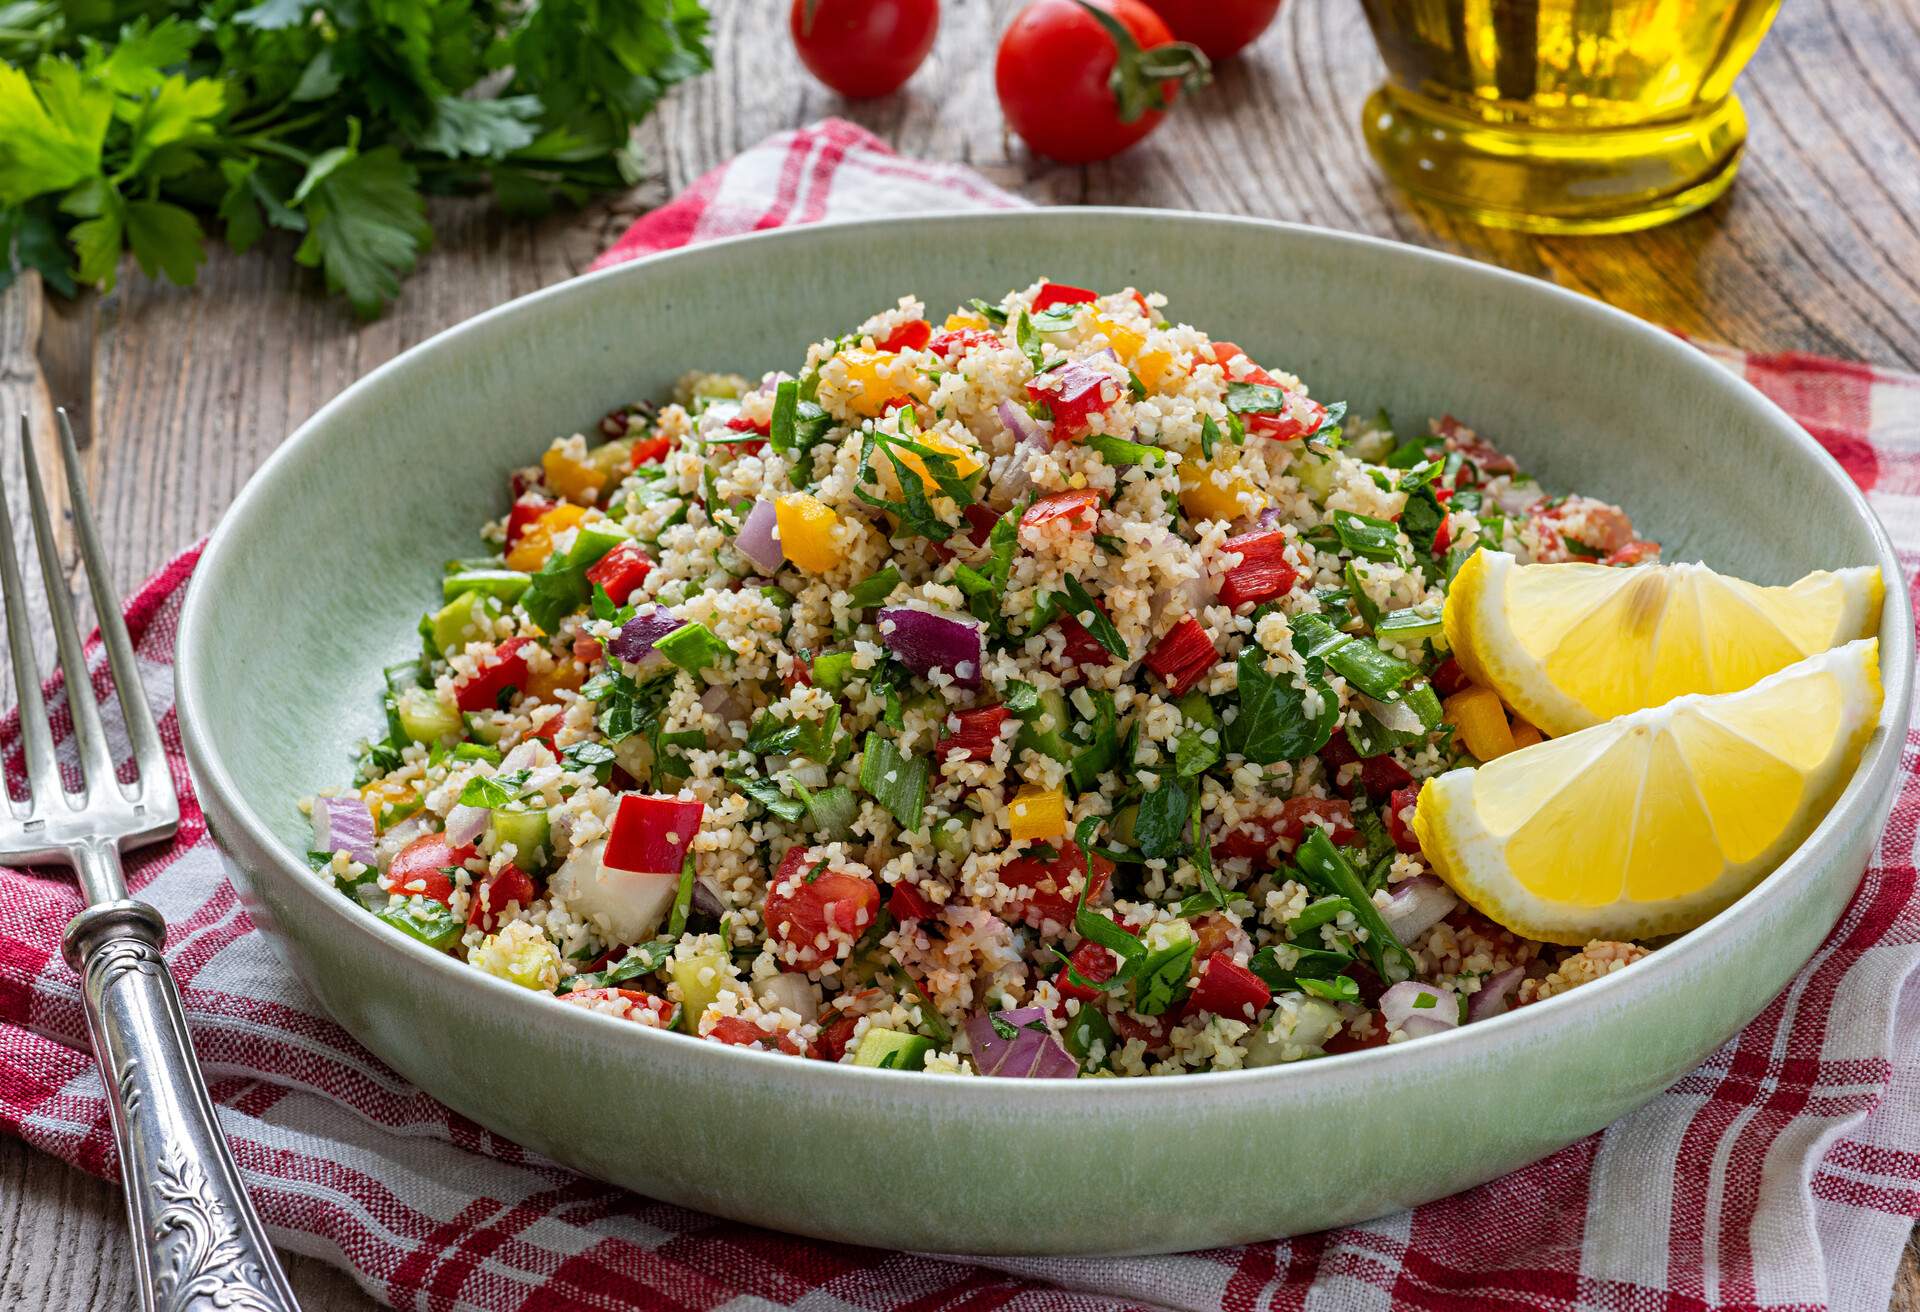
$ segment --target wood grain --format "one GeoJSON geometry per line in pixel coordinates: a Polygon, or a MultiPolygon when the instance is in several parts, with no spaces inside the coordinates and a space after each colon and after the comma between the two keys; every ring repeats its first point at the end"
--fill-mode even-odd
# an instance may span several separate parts
{"type": "MultiPolygon", "coordinates": [[[[363,326],[319,292],[283,242],[238,258],[214,248],[194,290],[150,283],[130,268],[114,293],[63,306],[28,280],[0,298],[0,422],[9,436],[24,412],[45,435],[55,402],[82,418],[89,482],[122,591],[209,530],[252,470],[303,418],[363,372],[469,314],[579,272],[635,215],[764,135],[832,113],[855,119],[909,154],[967,163],[1038,203],[1153,205],[1274,217],[1387,236],[1455,252],[1541,277],[1699,337],[1761,350],[1803,350],[1920,369],[1920,34],[1920,0],[1792,0],[1740,86],[1753,125],[1748,158],[1732,193],[1702,214],[1653,232],[1613,238],[1536,238],[1476,229],[1409,203],[1376,175],[1361,143],[1357,113],[1380,73],[1358,6],[1347,0],[1291,0],[1262,40],[1134,152],[1097,166],[1064,169],[1032,159],[1005,131],[992,95],[993,48],[1019,0],[959,0],[946,6],[936,51],[901,95],[851,106],[806,77],[788,49],[780,0],[717,0],[714,73],[676,92],[640,133],[653,171],[634,193],[534,225],[510,223],[473,202],[436,205],[437,243],[387,319],[363,326]]],[[[84,1312],[130,1305],[118,1192],[12,1142],[0,1142],[0,1307],[84,1312]]],[[[309,1310],[371,1306],[351,1280],[308,1259],[293,1259],[293,1278],[309,1310]]],[[[1909,1251],[1893,1295],[1897,1312],[1920,1312],[1920,1269],[1909,1251]]],[[[0,463],[7,496],[20,505],[17,458],[0,463]]]]}

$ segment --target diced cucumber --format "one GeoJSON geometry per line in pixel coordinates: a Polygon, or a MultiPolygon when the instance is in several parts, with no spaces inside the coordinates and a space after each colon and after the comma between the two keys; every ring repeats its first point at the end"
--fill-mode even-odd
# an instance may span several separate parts
{"type": "Polygon", "coordinates": [[[1184,718],[1188,721],[1202,728],[1218,728],[1218,720],[1209,700],[1205,694],[1196,690],[1189,693],[1179,701],[1179,707],[1184,718]]]}
{"type": "Polygon", "coordinates": [[[1340,1030],[1344,1022],[1342,1014],[1333,1003],[1319,999],[1302,997],[1292,1009],[1284,1005],[1275,1008],[1264,1024],[1247,1041],[1246,1066],[1255,1068],[1324,1055],[1322,1045],[1340,1030]]]}
{"type": "Polygon", "coordinates": [[[550,851],[550,825],[547,810],[514,807],[493,809],[491,823],[496,846],[513,844],[516,854],[513,862],[524,870],[533,872],[545,864],[550,851]]]}
{"type": "Polygon", "coordinates": [[[1330,457],[1323,457],[1303,449],[1297,453],[1289,468],[1314,503],[1323,503],[1332,490],[1335,472],[1335,460],[1330,457]]]}
{"type": "Polygon", "coordinates": [[[464,714],[463,719],[468,735],[477,742],[488,744],[496,743],[503,735],[504,729],[491,712],[470,712],[464,714]]]}
{"type": "Polygon", "coordinates": [[[432,688],[416,687],[400,694],[396,699],[396,711],[403,731],[412,742],[430,744],[461,735],[463,724],[460,711],[439,700],[432,688]]]}
{"type": "Polygon", "coordinates": [[[843,689],[852,672],[853,655],[849,652],[824,653],[813,658],[811,666],[811,678],[814,686],[837,693],[843,689]]]}
{"type": "Polygon", "coordinates": [[[443,579],[443,598],[448,601],[457,600],[464,592],[477,591],[509,604],[518,598],[532,582],[532,575],[524,572],[500,568],[467,570],[447,575],[443,579]]]}
{"type": "Polygon", "coordinates": [[[1015,742],[1015,751],[1030,749],[1064,762],[1070,759],[1074,750],[1066,737],[1066,731],[1072,722],[1065,693],[1055,688],[1039,691],[1039,709],[1023,723],[1015,742]]]}
{"type": "Polygon", "coordinates": [[[631,467],[634,440],[630,438],[619,438],[589,450],[587,457],[587,464],[611,483],[618,482],[631,467]]]}
{"type": "Polygon", "coordinates": [[[841,785],[813,792],[803,792],[801,795],[818,836],[828,841],[844,840],[850,836],[852,823],[859,813],[859,802],[851,790],[841,785]]]}
{"type": "Polygon", "coordinates": [[[452,946],[461,936],[463,924],[446,906],[423,897],[416,897],[397,907],[383,907],[374,912],[378,918],[412,938],[436,950],[444,950],[452,946]]]}
{"type": "Polygon", "coordinates": [[[934,1047],[933,1042],[924,1036],[882,1028],[870,1028],[864,1034],[853,1060],[853,1065],[887,1069],[918,1070],[923,1068],[927,1057],[934,1047]]]}
{"type": "Polygon", "coordinates": [[[491,633],[492,623],[502,612],[503,608],[497,599],[482,591],[468,591],[460,594],[429,618],[430,635],[438,651],[447,655],[463,650],[468,644],[491,633]]]}
{"type": "Polygon", "coordinates": [[[671,959],[666,965],[672,981],[678,986],[682,1008],[680,1023],[685,1032],[696,1033],[699,1018],[717,997],[725,985],[737,977],[730,957],[722,950],[709,950],[671,959]]]}
{"type": "Polygon", "coordinates": [[[932,839],[934,847],[942,854],[958,859],[964,859],[970,848],[970,837],[967,826],[958,818],[949,818],[934,828],[932,839]]]}
{"type": "Polygon", "coordinates": [[[408,660],[385,668],[383,673],[388,692],[396,696],[410,689],[422,686],[424,679],[424,671],[420,660],[408,660]]]}
{"type": "Polygon", "coordinates": [[[1114,840],[1123,846],[1131,848],[1135,845],[1135,829],[1140,807],[1136,804],[1125,806],[1113,816],[1111,830],[1114,840]]]}

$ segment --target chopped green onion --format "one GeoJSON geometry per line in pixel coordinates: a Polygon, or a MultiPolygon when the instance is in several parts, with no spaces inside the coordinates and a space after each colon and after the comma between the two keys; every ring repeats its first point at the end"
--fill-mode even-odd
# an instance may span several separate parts
{"type": "Polygon", "coordinates": [[[698,676],[703,669],[720,666],[732,657],[732,650],[700,622],[690,622],[654,642],[654,649],[672,663],[688,673],[698,676]]]}
{"type": "Polygon", "coordinates": [[[1397,561],[1400,554],[1398,540],[1399,528],[1391,522],[1345,510],[1335,510],[1332,517],[1334,529],[1342,546],[1354,554],[1368,559],[1382,561],[1397,561]]]}
{"type": "Polygon", "coordinates": [[[924,824],[928,774],[926,760],[903,756],[892,741],[871,730],[866,736],[860,773],[860,787],[891,813],[904,830],[912,831],[924,824]]]}

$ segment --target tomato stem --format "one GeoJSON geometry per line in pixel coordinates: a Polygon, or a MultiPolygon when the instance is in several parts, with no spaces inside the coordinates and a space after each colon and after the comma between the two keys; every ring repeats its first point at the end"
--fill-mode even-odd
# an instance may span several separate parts
{"type": "Polygon", "coordinates": [[[1170,104],[1163,83],[1176,80],[1182,87],[1196,88],[1211,81],[1211,65],[1206,55],[1196,46],[1186,42],[1175,42],[1144,49],[1126,26],[1110,12],[1086,0],[1075,0],[1114,40],[1117,58],[1109,80],[1120,122],[1133,123],[1148,111],[1164,111],[1170,104]]]}

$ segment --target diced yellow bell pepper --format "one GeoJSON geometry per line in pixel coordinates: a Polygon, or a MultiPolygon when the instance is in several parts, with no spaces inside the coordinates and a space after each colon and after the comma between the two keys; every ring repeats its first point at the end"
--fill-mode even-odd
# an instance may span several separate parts
{"type": "Polygon", "coordinates": [[[1009,827],[1014,841],[1059,838],[1066,832],[1065,796],[1059,789],[1043,790],[1025,784],[1009,803],[1009,827]]]}
{"type": "Polygon", "coordinates": [[[1150,391],[1156,390],[1174,373],[1174,358],[1170,352],[1158,348],[1141,352],[1133,361],[1133,369],[1150,391]]]}
{"type": "Polygon", "coordinates": [[[943,330],[956,331],[968,329],[985,329],[990,326],[988,321],[984,316],[971,312],[956,312],[947,316],[943,324],[943,330]]]}
{"type": "Polygon", "coordinates": [[[788,560],[809,573],[823,573],[840,564],[843,557],[841,546],[834,540],[833,531],[840,520],[836,512],[813,496],[805,493],[790,493],[777,499],[775,506],[781,548],[788,560]]]}
{"type": "Polygon", "coordinates": [[[558,660],[551,669],[530,674],[526,687],[527,695],[539,701],[548,702],[557,701],[556,692],[561,689],[577,691],[585,680],[581,666],[570,660],[558,660]]]}
{"type": "Polygon", "coordinates": [[[574,459],[557,447],[548,450],[542,457],[542,468],[547,485],[571,501],[584,505],[593,504],[607,481],[606,475],[591,465],[574,459]]]}
{"type": "Polygon", "coordinates": [[[1512,718],[1511,731],[1516,750],[1538,744],[1544,740],[1544,736],[1540,730],[1530,723],[1516,716],[1512,718]]]}
{"type": "Polygon", "coordinates": [[[416,795],[412,781],[383,780],[368,785],[361,790],[361,796],[368,808],[377,830],[385,829],[381,819],[390,807],[402,808],[408,813],[415,809],[416,795]]]}
{"type": "Polygon", "coordinates": [[[857,414],[868,417],[875,417],[883,413],[888,402],[906,395],[893,381],[883,375],[883,371],[889,369],[896,353],[857,348],[842,352],[841,358],[846,364],[850,383],[858,389],[849,399],[849,407],[857,414]]]}
{"type": "MultiPolygon", "coordinates": [[[[925,433],[909,439],[933,450],[952,456],[955,476],[964,478],[984,467],[976,451],[953,438],[937,433],[925,433]]],[[[919,453],[907,450],[898,450],[901,462],[917,474],[924,488],[931,490],[937,486],[919,453]]],[[[887,472],[893,472],[891,460],[885,462],[887,472]]]]}
{"type": "Polygon", "coordinates": [[[587,463],[605,480],[604,484],[618,481],[632,466],[632,459],[635,440],[630,438],[622,438],[607,442],[590,450],[587,463]]]}
{"type": "Polygon", "coordinates": [[[568,503],[556,506],[540,515],[520,536],[505,555],[508,568],[524,572],[535,572],[543,566],[553,550],[553,537],[564,529],[577,526],[584,520],[586,511],[583,507],[568,503]]]}
{"type": "Polygon", "coordinates": [[[1244,475],[1236,474],[1229,478],[1225,487],[1219,486],[1214,477],[1217,470],[1231,466],[1237,458],[1237,449],[1228,444],[1217,450],[1213,461],[1202,463],[1191,457],[1180,466],[1181,504],[1189,519],[1230,521],[1257,512],[1266,506],[1266,498],[1244,475]],[[1249,493],[1252,500],[1242,500],[1249,493]]]}
{"type": "Polygon", "coordinates": [[[1444,700],[1443,709],[1445,720],[1455,725],[1469,752],[1482,762],[1490,761],[1515,750],[1515,738],[1497,694],[1485,687],[1471,686],[1444,700]]]}
{"type": "Polygon", "coordinates": [[[1094,315],[1089,323],[1095,330],[1105,334],[1110,346],[1122,361],[1131,363],[1145,343],[1145,338],[1141,333],[1104,316],[1094,315]]]}

